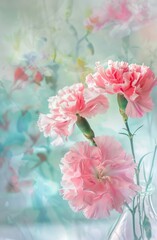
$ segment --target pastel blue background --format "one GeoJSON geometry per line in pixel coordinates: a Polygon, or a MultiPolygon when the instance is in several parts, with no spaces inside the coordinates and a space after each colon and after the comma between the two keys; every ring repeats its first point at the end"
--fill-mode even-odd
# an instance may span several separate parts
{"type": "MultiPolygon", "coordinates": [[[[82,213],[74,213],[70,208],[67,202],[63,200],[59,193],[61,176],[59,166],[60,160],[72,145],[77,141],[85,140],[77,128],[66,144],[60,147],[55,147],[50,144],[50,139],[46,139],[39,131],[37,125],[37,120],[40,112],[47,113],[47,101],[48,97],[55,95],[60,88],[78,82],[84,82],[86,75],[93,70],[96,61],[105,62],[109,59],[149,65],[157,75],[157,0],[142,1],[138,4],[134,1],[128,1],[128,6],[134,7],[133,14],[146,2],[148,20],[139,24],[128,22],[109,21],[102,30],[90,33],[86,39],[86,30],[83,22],[94,7],[100,7],[104,1],[88,0],[84,1],[64,0],[33,0],[29,1],[19,0],[0,0],[0,129],[0,240],[78,240],[96,240],[106,239],[108,232],[119,215],[113,211],[110,218],[95,221],[85,219],[82,213]],[[29,77],[28,81],[15,81],[15,70],[19,67],[25,69],[29,77]],[[39,70],[43,78],[40,84],[34,81],[34,76],[31,72],[39,70]]],[[[130,120],[131,128],[134,130],[144,123],[144,125],[135,138],[136,154],[139,157],[153,150],[157,134],[157,89],[153,90],[152,96],[155,104],[152,112],[141,119],[130,120]]],[[[89,120],[92,127],[97,135],[113,135],[122,143],[126,151],[130,151],[129,144],[125,137],[119,134],[123,125],[117,106],[116,99],[113,95],[110,99],[110,109],[107,114],[99,116],[89,120]]],[[[156,188],[157,174],[154,170],[154,193],[153,198],[156,209],[156,188]]],[[[146,158],[144,165],[147,173],[150,166],[151,156],[146,158]]]]}

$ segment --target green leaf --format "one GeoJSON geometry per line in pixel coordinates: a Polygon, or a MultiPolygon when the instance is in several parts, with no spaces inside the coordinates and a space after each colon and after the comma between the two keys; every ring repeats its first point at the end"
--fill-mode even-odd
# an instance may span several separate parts
{"type": "Polygon", "coordinates": [[[143,172],[146,185],[148,181],[147,182],[146,172],[144,164],[143,165],[143,172]]]}
{"type": "Polygon", "coordinates": [[[138,165],[138,170],[140,170],[140,167],[145,157],[151,153],[150,151],[149,153],[147,153],[140,158],[138,165]]]}
{"type": "Polygon", "coordinates": [[[123,130],[128,131],[126,128],[122,128],[123,130]]]}
{"type": "Polygon", "coordinates": [[[128,137],[130,136],[126,133],[120,132],[119,133],[119,134],[124,135],[128,137]]]}
{"type": "Polygon", "coordinates": [[[143,226],[146,234],[147,239],[150,240],[152,236],[152,231],[150,222],[148,217],[145,215],[143,222],[143,226]]]}
{"type": "Polygon", "coordinates": [[[136,132],[137,134],[137,131],[143,127],[144,126],[142,125],[136,129],[133,134],[134,136],[136,132]]]}

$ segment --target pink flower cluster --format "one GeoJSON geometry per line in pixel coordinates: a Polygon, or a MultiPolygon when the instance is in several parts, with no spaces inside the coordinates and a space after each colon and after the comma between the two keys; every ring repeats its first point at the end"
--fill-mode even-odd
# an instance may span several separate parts
{"type": "Polygon", "coordinates": [[[93,10],[91,16],[88,18],[86,20],[84,24],[87,29],[90,30],[96,31],[99,30],[112,21],[118,21],[123,22],[128,21],[132,14],[131,13],[127,5],[127,0],[117,1],[118,0],[111,2],[107,3],[105,2],[101,8],[93,10]]]}
{"type": "Polygon", "coordinates": [[[113,137],[105,136],[94,138],[97,146],[91,146],[86,142],[77,143],[64,157],[61,162],[61,170],[63,175],[62,180],[62,188],[61,192],[65,200],[68,200],[71,207],[74,211],[82,211],[87,218],[92,218],[96,219],[105,217],[109,215],[112,208],[122,213],[122,205],[125,203],[129,203],[139,189],[139,187],[135,184],[133,179],[135,171],[135,165],[130,155],[127,155],[120,144],[113,137]]]}
{"type": "Polygon", "coordinates": [[[151,19],[149,5],[149,1],[142,1],[139,3],[135,0],[130,0],[132,1],[126,0],[111,0],[109,1],[105,1],[100,8],[94,8],[92,11],[91,15],[85,20],[84,25],[87,30],[92,31],[97,31],[103,28],[111,23],[115,22],[116,24],[125,25],[128,27],[135,28],[141,24],[147,22],[151,19]]]}
{"type": "Polygon", "coordinates": [[[18,89],[22,89],[28,85],[30,83],[35,83],[39,85],[40,85],[44,78],[43,74],[41,73],[37,67],[24,67],[18,66],[14,71],[14,80],[12,88],[12,91],[14,91],[18,89]]]}
{"type": "Polygon", "coordinates": [[[15,69],[14,76],[14,82],[16,83],[18,81],[26,81],[28,80],[30,76],[26,73],[27,71],[28,70],[32,71],[32,75],[31,73],[33,80],[33,82],[40,84],[40,83],[43,79],[43,75],[41,73],[38,69],[34,67],[35,68],[31,67],[33,68],[29,67],[28,69],[26,68],[22,67],[18,67],[15,69]]]}
{"type": "Polygon", "coordinates": [[[105,70],[104,66],[99,63],[96,64],[96,71],[94,74],[90,74],[86,77],[86,81],[89,87],[99,88],[104,89],[104,93],[115,94],[121,94],[125,97],[128,102],[126,108],[126,114],[131,117],[143,117],[144,113],[148,112],[152,110],[153,104],[152,100],[150,96],[151,91],[154,86],[157,85],[157,81],[155,78],[154,74],[150,68],[144,65],[130,64],[123,62],[114,62],[110,60],[108,62],[108,66],[105,70]]]}
{"type": "Polygon", "coordinates": [[[121,213],[122,207],[125,203],[129,203],[140,189],[134,182],[135,165],[131,156],[127,155],[121,145],[112,137],[105,137],[105,136],[93,138],[94,134],[85,118],[94,116],[99,113],[104,113],[108,107],[108,101],[105,94],[118,94],[125,101],[126,105],[123,110],[129,117],[140,117],[152,109],[153,105],[150,95],[152,89],[157,83],[154,74],[150,68],[143,65],[129,64],[125,62],[118,62],[108,61],[108,65],[106,69],[99,63],[96,64],[96,73],[87,75],[86,82],[89,88],[86,88],[80,83],[64,88],[58,92],[58,95],[49,98],[49,114],[40,114],[38,122],[39,129],[43,132],[45,136],[56,137],[54,144],[58,144],[66,137],[70,136],[76,123],[85,136],[90,140],[92,140],[93,146],[86,142],[77,143],[63,158],[61,164],[61,170],[63,174],[62,181],[62,188],[61,192],[64,198],[69,201],[70,205],[74,211],[82,211],[87,218],[102,218],[108,216],[113,208],[121,213]],[[88,135],[87,129],[90,130],[88,135]]]}
{"type": "Polygon", "coordinates": [[[84,85],[80,83],[73,85],[69,87],[66,87],[59,91],[57,96],[52,96],[54,97],[49,98],[49,107],[50,113],[45,115],[46,114],[40,114],[39,121],[38,119],[38,124],[40,131],[44,132],[45,137],[49,136],[56,137],[53,144],[57,145],[62,142],[63,138],[70,136],[73,131],[74,125],[77,120],[77,114],[83,117],[91,117],[99,113],[103,113],[107,110],[108,106],[108,101],[104,94],[100,94],[93,90],[91,93],[91,89],[84,88],[84,85]]]}

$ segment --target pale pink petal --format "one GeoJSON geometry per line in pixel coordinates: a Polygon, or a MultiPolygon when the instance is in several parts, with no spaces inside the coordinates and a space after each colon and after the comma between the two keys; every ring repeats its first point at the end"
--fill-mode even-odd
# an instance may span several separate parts
{"type": "Polygon", "coordinates": [[[54,138],[53,145],[57,145],[62,142],[62,140],[66,138],[72,134],[74,128],[75,122],[76,124],[78,114],[83,117],[90,117],[95,115],[99,113],[103,113],[107,110],[108,106],[108,101],[104,94],[100,94],[100,91],[94,91],[90,92],[90,90],[84,88],[84,86],[81,82],[68,87],[64,87],[63,89],[59,90],[58,95],[50,97],[48,100],[49,104],[49,109],[50,113],[46,114],[40,114],[38,121],[38,126],[40,131],[43,132],[45,137],[51,136],[50,137],[54,138]]]}
{"type": "Polygon", "coordinates": [[[153,105],[154,105],[150,96],[142,96],[144,97],[140,97],[135,100],[137,101],[131,102],[133,101],[128,101],[128,103],[126,109],[126,113],[129,117],[136,118],[141,117],[147,112],[151,111],[153,109],[153,105]]]}
{"type": "Polygon", "coordinates": [[[54,146],[55,145],[59,145],[57,144],[62,143],[61,137],[68,136],[72,133],[74,125],[75,121],[76,123],[77,118],[76,116],[72,118],[69,118],[65,116],[58,116],[51,114],[46,114],[48,115],[42,114],[40,114],[39,118],[37,123],[39,128],[41,132],[43,132],[45,137],[47,137],[49,136],[53,138],[55,137],[57,139],[53,141],[54,146]]]}
{"type": "Polygon", "coordinates": [[[40,114],[37,124],[39,128],[40,131],[43,132],[44,132],[44,136],[46,137],[51,135],[52,121],[50,114],[49,116],[48,116],[44,114],[40,114]]]}
{"type": "Polygon", "coordinates": [[[84,214],[86,218],[100,219],[106,217],[108,217],[110,215],[110,211],[111,211],[113,207],[112,204],[112,198],[110,194],[105,194],[101,196],[100,196],[98,200],[97,198],[91,206],[87,206],[84,211],[84,214]]]}
{"type": "Polygon", "coordinates": [[[86,117],[91,117],[97,115],[95,114],[105,113],[107,111],[108,107],[109,106],[108,101],[105,95],[97,93],[94,89],[86,89],[85,94],[85,107],[80,113],[81,116],[86,117]]]}
{"type": "Polygon", "coordinates": [[[99,136],[101,137],[96,137],[95,140],[96,144],[98,145],[101,150],[101,151],[103,158],[108,159],[113,159],[111,160],[115,161],[113,160],[117,158],[117,155],[119,158],[122,154],[123,156],[125,152],[124,152],[122,147],[120,143],[116,141],[114,137],[110,136],[105,137],[103,136],[99,136]],[[111,149],[114,149],[114,151],[109,150],[111,149]]]}
{"type": "Polygon", "coordinates": [[[127,202],[128,204],[140,188],[134,183],[135,165],[132,158],[125,152],[120,143],[116,141],[113,137],[103,136],[101,137],[96,137],[95,140],[97,146],[92,146],[86,142],[77,143],[64,157],[61,162],[62,180],[61,184],[62,188],[61,193],[65,199],[69,201],[69,204],[74,211],[82,211],[87,218],[93,218],[95,219],[107,217],[113,208],[121,213],[123,205],[127,202]]]}
{"type": "Polygon", "coordinates": [[[109,94],[122,94],[126,98],[128,102],[126,110],[126,114],[131,117],[141,117],[147,112],[152,111],[153,104],[151,99],[150,94],[153,88],[157,85],[157,81],[154,74],[150,68],[144,65],[130,64],[123,62],[114,62],[110,60],[108,62],[108,67],[106,68],[102,65],[100,63],[96,63],[96,72],[93,74],[89,74],[86,79],[86,82],[89,88],[102,89],[109,94]]]}

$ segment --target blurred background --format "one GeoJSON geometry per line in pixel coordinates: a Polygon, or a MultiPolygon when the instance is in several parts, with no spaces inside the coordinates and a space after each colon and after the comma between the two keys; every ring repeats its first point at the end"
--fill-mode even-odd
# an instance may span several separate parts
{"type": "MultiPolygon", "coordinates": [[[[127,61],[131,63],[144,64],[150,66],[157,75],[157,0],[85,0],[33,0],[29,1],[21,0],[0,0],[0,240],[79,240],[96,240],[107,239],[107,235],[119,215],[113,212],[109,218],[95,221],[85,219],[82,213],[74,213],[70,208],[67,202],[63,200],[59,193],[61,176],[59,165],[62,157],[75,142],[85,140],[76,127],[73,134],[65,145],[56,147],[51,145],[51,140],[42,136],[37,127],[39,112],[48,113],[47,99],[51,96],[55,95],[60,88],[78,82],[84,82],[87,74],[94,71],[95,62],[99,61],[103,63],[110,59],[117,61],[127,61]]],[[[139,158],[146,153],[153,151],[157,134],[157,89],[153,90],[152,96],[155,105],[153,111],[141,119],[134,119],[130,120],[132,132],[142,125],[135,138],[136,154],[139,158]]],[[[92,127],[97,135],[113,135],[122,143],[126,150],[130,152],[129,144],[125,136],[118,134],[124,126],[117,108],[116,99],[113,95],[110,99],[110,109],[107,114],[95,117],[89,120],[92,127]]],[[[157,210],[156,197],[157,175],[155,170],[153,179],[154,185],[154,206],[157,210]]],[[[149,172],[152,157],[149,155],[144,162],[144,170],[149,172]]]]}

